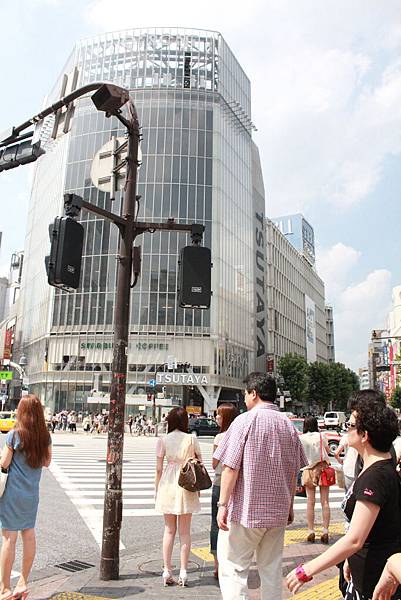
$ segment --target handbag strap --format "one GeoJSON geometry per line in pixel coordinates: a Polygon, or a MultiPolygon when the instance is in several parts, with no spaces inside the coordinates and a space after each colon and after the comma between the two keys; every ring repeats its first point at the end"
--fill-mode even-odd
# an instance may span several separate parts
{"type": "Polygon", "coordinates": [[[323,446],[322,435],[320,432],[320,462],[324,461],[323,460],[323,446]]]}
{"type": "Polygon", "coordinates": [[[190,458],[195,458],[195,452],[193,440],[193,436],[192,434],[188,434],[190,435],[190,448],[189,455],[187,460],[192,459],[190,458]]]}

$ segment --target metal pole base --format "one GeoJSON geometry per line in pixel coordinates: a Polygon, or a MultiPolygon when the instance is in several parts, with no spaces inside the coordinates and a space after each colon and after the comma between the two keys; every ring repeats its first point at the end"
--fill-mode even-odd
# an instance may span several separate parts
{"type": "Polygon", "coordinates": [[[100,580],[104,581],[117,580],[119,579],[119,557],[117,552],[117,556],[113,558],[109,558],[101,557],[100,566],[100,580]]]}

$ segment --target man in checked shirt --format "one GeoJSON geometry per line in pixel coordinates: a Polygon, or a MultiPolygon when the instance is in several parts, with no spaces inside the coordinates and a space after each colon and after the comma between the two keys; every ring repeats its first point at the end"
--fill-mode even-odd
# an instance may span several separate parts
{"type": "Polygon", "coordinates": [[[274,378],[264,373],[252,372],[245,380],[245,402],[248,410],[234,420],[214,454],[214,458],[223,464],[217,520],[219,529],[217,552],[219,563],[219,582],[224,600],[238,600],[248,598],[247,577],[255,552],[260,577],[263,600],[280,600],[282,596],[282,559],[285,527],[294,520],[293,505],[297,473],[307,462],[297,431],[288,418],[280,412],[275,404],[277,387],[274,378]]]}

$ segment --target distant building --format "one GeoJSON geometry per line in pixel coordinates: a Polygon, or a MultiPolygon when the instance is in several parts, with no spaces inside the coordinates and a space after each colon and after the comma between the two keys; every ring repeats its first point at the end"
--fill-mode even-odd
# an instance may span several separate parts
{"type": "Polygon", "coordinates": [[[325,308],[326,318],[326,334],[327,354],[327,358],[328,362],[335,362],[335,350],[334,333],[333,310],[332,306],[326,304],[325,308]]]}
{"type": "Polygon", "coordinates": [[[22,277],[23,264],[24,260],[24,251],[17,251],[12,254],[10,265],[9,280],[8,303],[10,310],[17,302],[19,297],[22,277]]]}
{"type": "Polygon", "coordinates": [[[267,276],[266,280],[267,294],[267,363],[268,371],[276,372],[278,359],[288,353],[295,353],[305,357],[310,362],[318,361],[327,362],[328,358],[327,353],[325,297],[324,284],[304,254],[298,251],[295,247],[272,221],[267,218],[266,223],[267,265],[267,276]]]}
{"type": "Polygon", "coordinates": [[[5,318],[6,312],[7,299],[8,279],[5,277],[1,277],[0,280],[0,322],[5,318]]]}
{"type": "Polygon", "coordinates": [[[369,370],[367,367],[363,367],[358,369],[358,374],[360,385],[360,389],[363,390],[368,389],[370,388],[369,375],[369,370]]]}
{"type": "Polygon", "coordinates": [[[313,267],[315,264],[315,252],[314,231],[311,225],[305,219],[301,213],[296,214],[276,217],[272,219],[273,222],[276,226],[287,239],[306,259],[313,267]]]}

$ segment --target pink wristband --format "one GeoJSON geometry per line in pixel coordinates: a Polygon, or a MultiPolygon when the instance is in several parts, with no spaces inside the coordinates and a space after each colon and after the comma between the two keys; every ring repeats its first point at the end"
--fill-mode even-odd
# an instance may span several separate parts
{"type": "Polygon", "coordinates": [[[300,565],[296,567],[295,574],[298,580],[303,583],[306,583],[312,580],[313,578],[312,576],[308,576],[305,571],[302,563],[300,565]]]}

